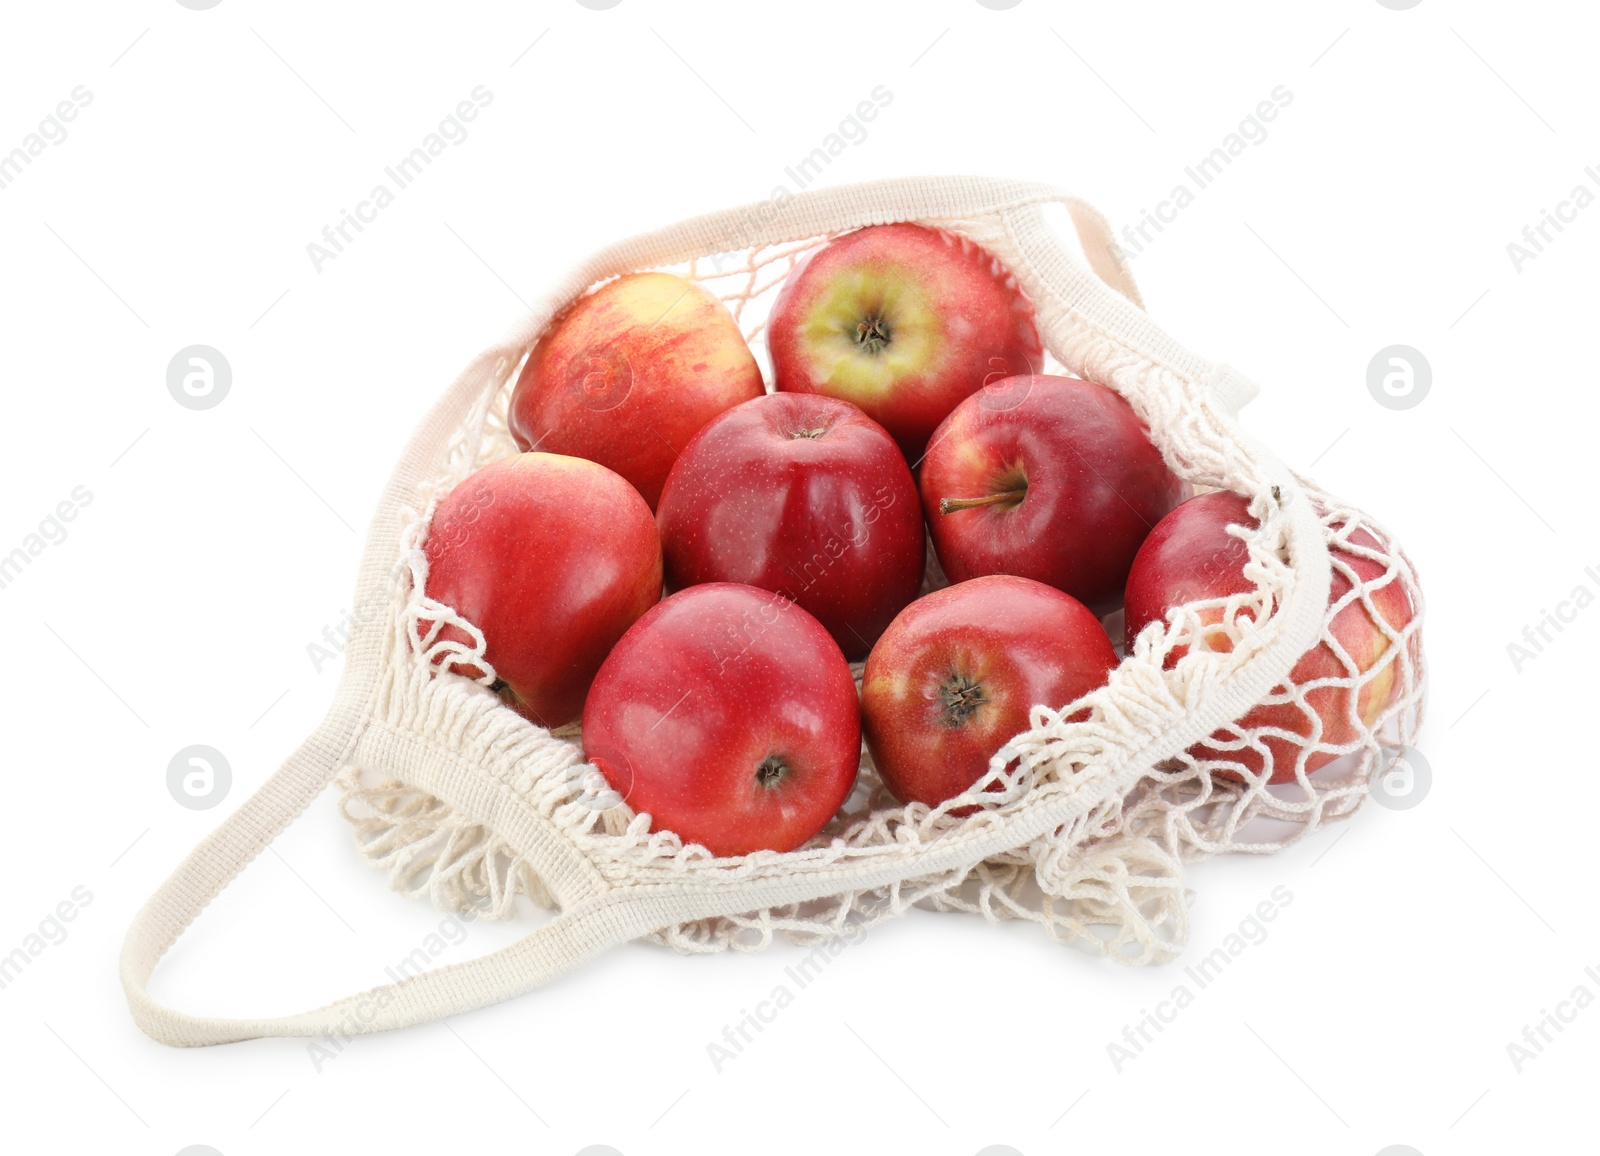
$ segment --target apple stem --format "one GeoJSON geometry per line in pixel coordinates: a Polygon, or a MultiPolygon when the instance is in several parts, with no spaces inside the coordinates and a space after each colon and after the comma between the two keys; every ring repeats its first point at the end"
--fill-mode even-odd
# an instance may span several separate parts
{"type": "Polygon", "coordinates": [[[984,507],[1001,503],[1018,504],[1026,494],[1026,486],[978,498],[962,498],[958,499],[944,498],[939,501],[939,508],[941,515],[965,509],[984,507]]]}

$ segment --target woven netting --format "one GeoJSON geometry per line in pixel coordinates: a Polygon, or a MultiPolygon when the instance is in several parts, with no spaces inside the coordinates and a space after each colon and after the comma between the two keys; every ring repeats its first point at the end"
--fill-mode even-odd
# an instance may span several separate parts
{"type": "MultiPolygon", "coordinates": [[[[1279,608],[1297,577],[1285,558],[1282,498],[1161,367],[1142,360],[1052,302],[1036,302],[1043,320],[1060,311],[1046,372],[1064,372],[1110,385],[1128,398],[1172,468],[1201,488],[1227,488],[1249,497],[1260,528],[1244,532],[1255,591],[1174,610],[1165,626],[1146,629],[1104,688],[1061,708],[1034,707],[1030,730],[1012,740],[968,793],[935,807],[900,803],[884,789],[865,750],[853,794],[823,832],[798,851],[718,859],[632,811],[584,759],[578,727],[548,733],[500,704],[488,687],[496,680],[476,628],[424,594],[428,567],[422,548],[437,500],[477,468],[516,452],[505,415],[520,363],[506,362],[499,385],[457,430],[447,468],[415,497],[398,560],[378,718],[425,733],[446,734],[556,825],[611,882],[748,879],[793,873],[852,859],[903,858],[1053,793],[1083,788],[1113,750],[1152,732],[1178,708],[1200,702],[1221,675],[1260,650],[1259,627],[1279,608]],[[1204,639],[1212,654],[1193,654],[1165,670],[1171,652],[1204,639]],[[436,672],[454,661],[482,672],[476,682],[436,672]],[[474,645],[447,640],[447,625],[465,632],[474,645]],[[1088,707],[1086,721],[1064,721],[1088,707]]],[[[1355,810],[1420,725],[1423,700],[1422,597],[1409,562],[1383,527],[1302,479],[1303,496],[1315,504],[1349,589],[1328,611],[1321,641],[1341,660],[1343,674],[1276,689],[1268,700],[1300,713],[1305,725],[1286,727],[1281,709],[1270,727],[1228,729],[1149,771],[1126,797],[1111,797],[1073,822],[1012,851],[956,869],[806,903],[667,927],[651,937],[681,951],[761,950],[778,934],[811,944],[902,913],[912,906],[1034,921],[1052,936],[1133,964],[1172,958],[1188,938],[1185,862],[1225,852],[1276,852],[1355,810]],[[1376,666],[1361,672],[1329,627],[1337,613],[1359,600],[1388,642],[1376,666]],[[1332,742],[1306,695],[1346,690],[1348,740],[1332,742]],[[1399,583],[1415,614],[1404,624],[1390,623],[1372,598],[1390,583],[1399,583]],[[1382,710],[1360,718],[1359,689],[1377,678],[1394,680],[1382,710]],[[1382,575],[1363,580],[1348,562],[1354,556],[1378,564],[1382,575]]],[[[355,826],[363,855],[389,872],[393,886],[454,911],[470,905],[493,917],[511,915],[518,893],[551,907],[550,893],[511,843],[422,790],[349,767],[339,777],[343,811],[355,826]]],[[[712,256],[667,269],[705,286],[728,304],[772,382],[763,330],[776,289],[799,260],[829,239],[821,237],[712,256]]],[[[1007,252],[1003,221],[926,221],[949,231],[954,243],[1007,252]]],[[[930,549],[925,590],[946,584],[930,549]]]]}

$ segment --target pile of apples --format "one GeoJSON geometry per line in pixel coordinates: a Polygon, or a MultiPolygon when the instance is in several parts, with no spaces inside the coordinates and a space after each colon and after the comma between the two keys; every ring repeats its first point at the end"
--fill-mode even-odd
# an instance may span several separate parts
{"type": "MultiPolygon", "coordinates": [[[[552,323],[530,354],[510,398],[510,429],[522,453],[475,472],[439,502],[426,543],[426,593],[480,629],[503,701],[552,730],[581,719],[584,754],[637,813],[720,856],[796,849],[820,832],[852,791],[864,738],[883,783],[900,801],[935,806],[969,791],[1037,703],[1059,709],[1103,685],[1119,659],[1101,619],[1124,606],[1126,642],[1181,604],[1248,591],[1245,543],[1228,527],[1254,525],[1242,497],[1222,491],[1190,497],[1127,402],[1102,384],[1037,373],[1044,355],[1031,304],[1004,266],[964,236],[904,222],[848,232],[811,253],[785,279],[766,325],[773,393],[727,307],[702,286],[660,271],[619,277],[580,299],[552,323]],[[928,536],[950,585],[922,597],[928,536]],[[850,663],[865,659],[859,693],[850,663]]],[[[1274,781],[1292,778],[1298,747],[1347,741],[1397,694],[1388,640],[1413,614],[1399,583],[1389,582],[1340,611],[1325,642],[1303,656],[1291,677],[1316,715],[1274,698],[1228,730],[1269,736],[1231,745],[1222,732],[1192,751],[1259,775],[1270,754],[1274,781]]],[[[1342,560],[1362,582],[1383,572],[1374,561],[1348,552],[1342,560]]],[[[485,672],[457,662],[454,673],[482,679],[485,672]]],[[[1336,565],[1335,599],[1351,589],[1336,565]]]]}

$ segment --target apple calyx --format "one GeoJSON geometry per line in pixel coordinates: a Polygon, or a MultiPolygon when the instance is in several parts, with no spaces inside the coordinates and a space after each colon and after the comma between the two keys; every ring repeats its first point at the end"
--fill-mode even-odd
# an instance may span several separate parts
{"type": "Polygon", "coordinates": [[[890,342],[892,334],[886,319],[880,316],[866,319],[857,325],[854,339],[858,347],[870,355],[875,355],[881,352],[890,342]]]}
{"type": "Polygon", "coordinates": [[[989,701],[981,683],[965,675],[953,674],[940,684],[938,690],[940,706],[940,723],[953,729],[965,725],[978,710],[989,701]]]}
{"type": "Polygon", "coordinates": [[[759,787],[773,790],[789,776],[790,768],[786,760],[780,755],[768,755],[758,766],[755,773],[755,779],[759,787]]]}

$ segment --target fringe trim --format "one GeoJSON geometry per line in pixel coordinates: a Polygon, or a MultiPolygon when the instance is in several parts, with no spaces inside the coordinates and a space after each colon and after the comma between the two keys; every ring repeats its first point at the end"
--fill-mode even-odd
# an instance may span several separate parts
{"type": "Polygon", "coordinates": [[[395,780],[366,784],[359,768],[349,767],[336,778],[342,815],[353,825],[358,851],[367,862],[387,871],[392,889],[404,895],[427,898],[439,910],[460,914],[472,909],[479,918],[504,919],[514,916],[517,893],[525,894],[541,907],[554,908],[553,896],[513,846],[481,824],[466,821],[444,802],[427,793],[395,780]]]}

